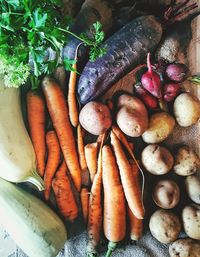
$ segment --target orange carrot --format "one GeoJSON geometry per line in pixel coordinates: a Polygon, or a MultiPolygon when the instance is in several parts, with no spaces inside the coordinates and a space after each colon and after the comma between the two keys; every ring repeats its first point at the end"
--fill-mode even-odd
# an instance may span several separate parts
{"type": "Polygon", "coordinates": [[[77,128],[77,139],[78,149],[79,161],[81,169],[82,185],[87,186],[89,186],[89,172],[88,172],[86,160],[84,148],[84,143],[82,133],[81,125],[79,124],[77,128]]]}
{"type": "Polygon", "coordinates": [[[115,158],[110,147],[106,145],[102,150],[102,160],[103,176],[104,198],[104,219],[103,223],[104,233],[106,237],[109,241],[106,257],[109,257],[116,247],[118,242],[124,239],[126,232],[126,211],[125,198],[122,186],[120,180],[119,172],[115,158]]]}
{"type": "Polygon", "coordinates": [[[73,194],[69,180],[67,176],[65,175],[64,177],[63,175],[59,176],[57,174],[56,178],[53,179],[52,186],[54,191],[57,204],[58,208],[60,212],[63,217],[64,218],[72,222],[77,218],[78,214],[78,208],[73,194]]]}
{"type": "Polygon", "coordinates": [[[86,225],[87,223],[88,217],[89,201],[89,193],[87,188],[82,188],[81,191],[80,195],[81,199],[82,211],[83,218],[86,225]]]}
{"type": "Polygon", "coordinates": [[[94,177],[97,171],[97,162],[98,148],[98,144],[96,141],[95,143],[91,143],[86,145],[85,148],[85,156],[87,165],[90,175],[91,182],[93,183],[94,177]]]}
{"type": "Polygon", "coordinates": [[[96,253],[96,248],[100,240],[100,236],[102,224],[102,206],[101,202],[102,198],[101,196],[102,192],[102,148],[105,138],[105,133],[102,139],[102,140],[98,157],[98,163],[97,172],[94,178],[94,179],[91,190],[89,201],[89,205],[88,226],[88,231],[89,241],[87,247],[87,256],[89,257],[93,257],[96,253]]]}
{"type": "Polygon", "coordinates": [[[104,134],[100,134],[97,138],[97,141],[96,141],[99,145],[102,141],[102,137],[103,139],[104,134]]]}
{"type": "Polygon", "coordinates": [[[60,158],[60,148],[59,144],[55,131],[49,131],[46,135],[46,141],[48,153],[48,157],[44,175],[44,179],[45,187],[44,195],[46,200],[49,200],[52,181],[52,180],[59,164],[60,158]]]}
{"type": "Polygon", "coordinates": [[[119,140],[116,135],[112,132],[111,133],[111,141],[112,147],[113,147],[117,162],[120,172],[121,179],[126,199],[130,208],[134,214],[138,219],[143,219],[144,217],[144,212],[145,214],[143,203],[141,197],[141,193],[138,189],[137,180],[136,182],[135,177],[133,173],[132,168],[127,158],[126,157],[122,147],[119,140]]]}
{"type": "Polygon", "coordinates": [[[131,240],[137,241],[141,238],[143,230],[143,221],[142,219],[138,219],[132,212],[128,206],[127,209],[128,207],[128,212],[129,226],[130,236],[131,240]]]}
{"type": "Polygon", "coordinates": [[[27,95],[27,113],[30,132],[30,135],[33,145],[36,156],[37,164],[37,169],[40,176],[42,177],[44,176],[45,164],[46,147],[45,140],[45,104],[43,99],[41,95],[37,92],[29,91],[27,95]]]}
{"type": "Polygon", "coordinates": [[[43,91],[46,99],[48,109],[55,129],[60,143],[64,158],[72,178],[75,186],[78,191],[80,191],[81,183],[81,170],[79,164],[75,141],[72,128],[69,119],[68,109],[66,103],[64,95],[60,87],[54,79],[48,76],[46,76],[43,81],[42,84],[43,91]]]}
{"type": "Polygon", "coordinates": [[[56,172],[56,177],[59,178],[64,176],[65,177],[67,173],[68,170],[67,167],[65,160],[64,159],[56,172]]]}

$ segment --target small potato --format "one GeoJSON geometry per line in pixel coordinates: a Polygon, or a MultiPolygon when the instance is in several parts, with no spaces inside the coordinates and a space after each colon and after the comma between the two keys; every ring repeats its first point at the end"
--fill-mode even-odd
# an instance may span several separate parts
{"type": "Polygon", "coordinates": [[[160,242],[166,244],[170,243],[174,241],[178,238],[181,229],[181,225],[179,220],[177,216],[173,213],[167,210],[160,209],[156,211],[155,211],[151,217],[150,220],[149,225],[150,231],[155,238],[160,242]]]}
{"type": "Polygon", "coordinates": [[[142,102],[141,100],[136,97],[124,94],[119,97],[118,102],[118,106],[119,110],[116,116],[116,120],[118,125],[123,132],[127,135],[131,137],[137,137],[141,136],[148,127],[148,114],[146,108],[142,102]]]}
{"type": "Polygon", "coordinates": [[[164,209],[170,209],[175,207],[178,203],[180,199],[180,191],[178,186],[173,180],[169,180],[165,179],[166,180],[160,180],[156,185],[152,196],[155,203],[160,207],[164,209]]]}
{"type": "Polygon", "coordinates": [[[163,141],[171,134],[173,130],[175,125],[175,121],[173,117],[168,114],[164,112],[160,112],[160,113],[153,114],[150,118],[149,124],[149,128],[146,130],[142,136],[144,142],[149,143],[158,143],[163,141]]]}
{"type": "Polygon", "coordinates": [[[156,144],[151,144],[153,145],[149,145],[144,148],[141,155],[141,159],[142,163],[146,170],[155,175],[162,175],[167,173],[172,169],[174,160],[173,161],[173,157],[169,151],[169,150],[164,147],[160,146],[156,144]]]}
{"type": "Polygon", "coordinates": [[[200,204],[200,177],[195,175],[190,175],[192,176],[188,176],[185,180],[186,190],[190,199],[195,202],[195,203],[200,204]]]}
{"type": "Polygon", "coordinates": [[[177,153],[175,156],[174,172],[178,175],[182,176],[186,176],[194,174],[200,167],[200,160],[196,153],[193,150],[186,146],[179,148],[177,153]]]}
{"type": "Polygon", "coordinates": [[[170,257],[199,257],[200,255],[200,243],[197,242],[197,241],[187,238],[183,238],[185,239],[179,239],[172,243],[169,247],[169,251],[170,257]]]}
{"type": "Polygon", "coordinates": [[[174,106],[174,113],[177,122],[180,126],[185,127],[191,126],[191,125],[196,123],[200,117],[200,101],[194,96],[188,93],[182,93],[175,99],[174,106]]]}
{"type": "Polygon", "coordinates": [[[182,217],[184,230],[187,235],[191,238],[193,239],[200,240],[200,206],[195,204],[191,204],[193,205],[185,206],[182,212],[182,217]]]}
{"type": "Polygon", "coordinates": [[[111,115],[109,110],[107,106],[99,102],[91,101],[93,102],[90,102],[83,107],[80,113],[79,118],[80,123],[85,130],[94,135],[99,135],[103,133],[108,129],[111,127],[112,123],[111,115]]]}

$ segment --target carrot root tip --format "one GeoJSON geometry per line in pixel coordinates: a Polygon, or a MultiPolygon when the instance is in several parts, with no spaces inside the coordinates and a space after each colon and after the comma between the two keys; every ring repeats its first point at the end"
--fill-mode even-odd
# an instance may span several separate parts
{"type": "Polygon", "coordinates": [[[115,242],[109,241],[107,253],[106,251],[106,257],[110,257],[113,252],[116,248],[117,247],[117,243],[115,242]]]}

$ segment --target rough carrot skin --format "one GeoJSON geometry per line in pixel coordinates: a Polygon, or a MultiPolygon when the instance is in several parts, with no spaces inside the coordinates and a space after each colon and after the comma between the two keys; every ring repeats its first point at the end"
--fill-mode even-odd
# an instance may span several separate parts
{"type": "Polygon", "coordinates": [[[68,170],[67,167],[65,160],[63,160],[56,173],[56,176],[57,178],[65,176],[63,177],[65,177],[67,173],[68,170]]]}
{"type": "Polygon", "coordinates": [[[88,217],[89,201],[89,193],[87,188],[82,188],[81,191],[80,196],[81,200],[82,210],[83,219],[86,225],[87,223],[88,217]]]}
{"type": "Polygon", "coordinates": [[[134,214],[138,219],[143,219],[145,213],[141,197],[141,191],[138,190],[138,187],[137,182],[133,173],[132,168],[124,152],[119,140],[116,135],[112,132],[111,133],[111,142],[115,155],[120,172],[120,175],[126,199],[130,208],[134,214]]]}
{"type": "Polygon", "coordinates": [[[60,147],[57,136],[55,132],[56,131],[49,131],[46,135],[46,141],[48,153],[48,157],[44,175],[45,190],[44,192],[45,200],[49,200],[51,188],[52,180],[55,174],[60,161],[60,153],[61,155],[60,147]]]}
{"type": "Polygon", "coordinates": [[[129,226],[130,232],[130,236],[131,240],[137,241],[142,237],[143,229],[143,221],[142,219],[138,219],[132,212],[130,208],[127,205],[128,212],[129,226]]]}
{"type": "Polygon", "coordinates": [[[87,165],[90,175],[91,182],[93,183],[94,177],[97,171],[97,162],[98,148],[98,144],[96,141],[95,143],[91,143],[86,145],[84,149],[85,149],[85,156],[87,165]]]}
{"type": "MultiPolygon", "coordinates": [[[[73,127],[77,127],[78,125],[79,120],[78,115],[78,110],[76,96],[76,89],[77,75],[75,71],[71,71],[70,74],[69,82],[68,87],[68,101],[69,115],[70,121],[73,127]]],[[[77,65],[75,62],[72,66],[73,69],[76,70],[77,70],[77,65]]]]}
{"type": "Polygon", "coordinates": [[[73,194],[69,180],[67,176],[66,175],[64,176],[57,177],[53,179],[52,186],[54,191],[57,204],[58,208],[60,212],[63,217],[64,218],[69,221],[72,222],[77,218],[78,214],[78,208],[73,194]]]}
{"type": "Polygon", "coordinates": [[[41,95],[36,92],[30,91],[29,91],[27,95],[27,108],[28,120],[30,135],[33,145],[34,150],[36,155],[37,166],[37,170],[40,176],[42,177],[44,176],[45,164],[46,147],[45,138],[45,104],[44,100],[41,95]]]}
{"type": "Polygon", "coordinates": [[[68,109],[66,103],[64,95],[60,87],[54,79],[46,75],[42,83],[42,87],[46,100],[48,109],[55,129],[61,146],[62,152],[76,189],[80,192],[81,182],[81,170],[79,164],[75,141],[72,128],[69,119],[68,109]]]}
{"type": "Polygon", "coordinates": [[[108,240],[114,242],[118,242],[124,239],[126,231],[126,213],[125,198],[122,186],[120,180],[119,172],[115,158],[110,147],[105,145],[102,150],[102,159],[103,177],[104,199],[104,215],[103,226],[105,235],[108,240]]]}
{"type": "Polygon", "coordinates": [[[87,247],[87,257],[91,257],[95,256],[96,252],[96,248],[100,240],[100,237],[102,225],[102,218],[103,220],[102,213],[102,196],[101,198],[102,190],[102,147],[105,137],[105,133],[102,139],[101,146],[99,151],[97,172],[94,178],[94,179],[91,190],[89,201],[89,208],[88,225],[87,232],[88,230],[89,241],[87,247]]]}

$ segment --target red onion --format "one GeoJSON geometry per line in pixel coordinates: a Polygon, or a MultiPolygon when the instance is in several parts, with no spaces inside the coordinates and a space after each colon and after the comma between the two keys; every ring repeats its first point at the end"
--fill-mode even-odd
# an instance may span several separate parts
{"type": "Polygon", "coordinates": [[[170,83],[166,84],[165,83],[164,90],[164,100],[168,102],[169,102],[173,101],[176,96],[177,96],[180,91],[181,87],[180,89],[180,84],[170,83]]]}
{"type": "Polygon", "coordinates": [[[144,89],[140,83],[137,83],[135,86],[135,91],[138,96],[148,108],[152,109],[156,109],[158,106],[158,104],[157,99],[146,90],[144,89]]]}
{"type": "Polygon", "coordinates": [[[168,79],[175,82],[182,82],[186,79],[188,71],[188,69],[186,65],[181,63],[175,63],[173,64],[169,64],[166,69],[166,72],[165,70],[168,79]]]}
{"type": "Polygon", "coordinates": [[[142,75],[141,81],[144,88],[154,96],[157,98],[161,98],[161,82],[159,74],[154,71],[153,71],[150,60],[150,53],[148,53],[147,58],[147,63],[148,71],[142,75]]]}

